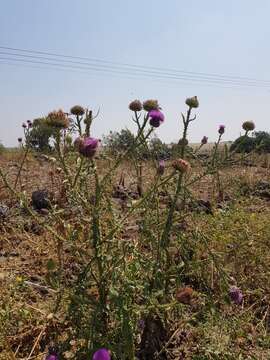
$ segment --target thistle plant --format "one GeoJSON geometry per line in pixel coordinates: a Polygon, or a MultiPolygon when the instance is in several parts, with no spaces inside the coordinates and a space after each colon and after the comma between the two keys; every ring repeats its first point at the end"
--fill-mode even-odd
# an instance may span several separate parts
{"type": "MultiPolygon", "coordinates": [[[[145,180],[144,166],[140,153],[141,149],[148,150],[150,139],[155,129],[163,124],[165,117],[157,100],[135,100],[128,105],[137,128],[131,145],[111,159],[103,150],[101,141],[92,132],[91,126],[95,117],[91,111],[78,105],[72,107],[69,115],[61,110],[50,112],[46,119],[47,124],[54,129],[54,139],[56,163],[51,173],[53,177],[55,167],[60,168],[62,176],[62,185],[65,190],[65,208],[77,211],[76,216],[67,216],[63,214],[65,209],[56,204],[51,205],[48,221],[41,218],[30,206],[26,194],[16,191],[17,178],[13,187],[4,171],[0,168],[0,175],[5,185],[27,210],[29,214],[54,237],[57,263],[49,262],[49,277],[50,285],[55,287],[56,296],[52,314],[61,314],[64,323],[68,325],[68,338],[58,343],[60,352],[71,351],[71,341],[79,341],[73,355],[78,359],[108,360],[112,357],[133,360],[139,345],[138,337],[149,338],[151,324],[158,324],[161,331],[166,325],[166,320],[162,323],[160,318],[168,319],[171,312],[181,312],[182,306],[191,304],[196,291],[180,281],[180,274],[188,280],[188,274],[183,274],[183,269],[187,269],[192,257],[192,248],[187,249],[180,262],[172,251],[173,247],[183,246],[184,238],[183,231],[176,230],[176,224],[186,216],[186,207],[188,200],[193,201],[192,187],[209,175],[220,176],[220,170],[234,161],[234,153],[228,153],[222,158],[218,152],[225,129],[225,125],[220,125],[217,140],[207,163],[203,163],[199,174],[194,172],[194,163],[200,150],[209,140],[205,135],[197,151],[190,153],[188,147],[188,132],[196,117],[194,113],[199,107],[198,97],[186,98],[187,111],[181,114],[183,128],[178,143],[180,150],[180,156],[172,161],[150,161],[146,163],[149,179],[145,180]],[[128,193],[122,202],[117,202],[112,196],[114,185],[124,163],[131,158],[135,167],[138,196],[135,200],[128,193]],[[68,272],[68,266],[65,262],[65,249],[68,249],[76,270],[71,278],[68,272]],[[142,336],[137,324],[140,320],[145,324],[142,336]],[[165,208],[161,206],[161,194],[165,194],[166,198],[165,208]],[[65,142],[70,145],[73,140],[73,147],[69,146],[73,151],[65,151],[65,142]],[[71,132],[76,140],[66,139],[67,131],[71,132]]],[[[228,277],[219,266],[210,249],[206,250],[222,280],[229,287],[228,277]]],[[[229,291],[232,301],[238,304],[242,303],[242,292],[235,288],[229,291]]],[[[247,134],[255,128],[250,122],[242,126],[247,134]]],[[[58,359],[58,353],[50,352],[47,359],[58,359]]],[[[157,353],[151,355],[155,358],[165,350],[157,347],[157,353]]],[[[205,239],[199,231],[193,236],[205,239]]],[[[25,137],[29,125],[25,125],[25,137]]]]}

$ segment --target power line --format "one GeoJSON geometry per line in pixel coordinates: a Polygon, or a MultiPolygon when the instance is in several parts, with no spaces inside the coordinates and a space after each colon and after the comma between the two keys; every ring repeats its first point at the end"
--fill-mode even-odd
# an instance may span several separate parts
{"type": "MultiPolygon", "coordinates": [[[[21,63],[11,63],[5,60],[5,58],[0,58],[0,64],[5,65],[18,67],[22,67],[34,69],[45,69],[57,71],[70,72],[84,74],[93,76],[91,71],[85,71],[77,69],[64,68],[58,67],[62,65],[53,66],[52,64],[46,63],[40,66],[36,65],[27,64],[21,63]]],[[[183,82],[179,81],[158,79],[152,78],[147,78],[148,81],[157,83],[175,85],[179,86],[180,84],[187,85],[194,85],[193,80],[183,82]]],[[[134,80],[145,80],[145,77],[141,77],[137,76],[135,77],[125,75],[121,77],[121,74],[109,74],[110,76],[118,78],[122,78],[134,80]]],[[[215,87],[223,89],[240,90],[248,90],[243,87],[235,87],[223,86],[216,83],[215,87]]],[[[203,83],[196,83],[196,86],[211,87],[213,86],[213,84],[203,83]]],[[[104,75],[108,76],[107,72],[103,73],[102,70],[96,75],[104,75]]]]}
{"type": "Polygon", "coordinates": [[[237,76],[233,76],[229,75],[208,73],[189,71],[185,71],[177,69],[164,68],[160,67],[151,67],[147,66],[137,65],[126,63],[116,62],[94,58],[74,56],[72,55],[68,55],[51,52],[40,51],[24,49],[2,46],[0,46],[0,49],[4,49],[13,51],[17,51],[27,53],[44,55],[57,57],[64,58],[75,59],[93,63],[94,62],[106,64],[110,64],[114,66],[131,68],[151,71],[155,70],[159,72],[163,72],[166,71],[174,74],[176,73],[180,74],[195,75],[199,77],[203,77],[205,76],[210,77],[214,79],[241,80],[248,81],[270,85],[270,80],[265,80],[253,78],[237,76]]]}
{"type": "MultiPolygon", "coordinates": [[[[22,63],[28,63],[42,65],[50,65],[56,67],[68,69],[79,70],[88,70],[98,72],[113,73],[113,74],[133,76],[132,78],[135,79],[138,77],[136,74],[110,69],[106,69],[90,66],[85,67],[81,66],[77,66],[64,64],[48,62],[31,60],[11,58],[9,57],[0,57],[0,60],[11,61],[22,63]]],[[[141,76],[152,79],[156,79],[171,80],[178,81],[178,80],[196,83],[210,84],[215,85],[219,85],[220,83],[213,80],[204,80],[202,83],[201,79],[191,78],[175,77],[169,76],[171,77],[159,75],[153,77],[151,74],[138,74],[141,76]]],[[[229,85],[236,87],[237,86],[246,86],[261,87],[263,86],[253,84],[251,85],[244,84],[230,83],[229,85]]]]}
{"type": "Polygon", "coordinates": [[[208,77],[198,78],[196,76],[184,75],[178,76],[180,75],[173,75],[173,73],[163,73],[155,71],[149,71],[136,69],[116,68],[110,65],[106,65],[90,64],[82,62],[66,60],[60,60],[48,57],[41,56],[29,55],[16,54],[8,52],[1,52],[0,50],[0,55],[8,55],[14,57],[24,58],[39,59],[47,61],[53,61],[60,62],[60,65],[64,63],[65,64],[79,65],[84,67],[92,70],[97,69],[107,69],[119,72],[120,73],[126,73],[134,75],[145,75],[157,76],[163,78],[167,78],[176,80],[180,79],[181,80],[200,80],[204,81],[206,80],[215,83],[222,83],[236,85],[256,86],[263,87],[269,87],[265,84],[260,84],[253,82],[242,81],[238,81],[227,79],[217,79],[208,77]]]}
{"type": "Polygon", "coordinates": [[[6,52],[0,52],[0,54],[8,54],[13,57],[4,57],[0,58],[2,60],[36,64],[45,65],[50,65],[54,66],[80,70],[88,70],[100,72],[104,72],[132,76],[131,78],[141,76],[148,78],[153,78],[171,80],[179,80],[193,82],[198,83],[203,81],[203,83],[216,85],[220,83],[222,84],[236,86],[261,87],[268,87],[267,85],[263,84],[230,81],[228,80],[220,80],[208,78],[203,79],[195,77],[187,76],[176,76],[160,73],[143,71],[137,72],[133,72],[129,70],[125,69],[113,68],[109,68],[102,66],[85,64],[80,62],[70,61],[64,60],[66,61],[39,56],[25,55],[17,54],[13,54],[6,52]],[[25,57],[46,60],[46,62],[42,61],[26,60],[25,57]],[[76,65],[80,63],[80,66],[76,65]],[[50,62],[55,61],[57,62],[50,62]]]}

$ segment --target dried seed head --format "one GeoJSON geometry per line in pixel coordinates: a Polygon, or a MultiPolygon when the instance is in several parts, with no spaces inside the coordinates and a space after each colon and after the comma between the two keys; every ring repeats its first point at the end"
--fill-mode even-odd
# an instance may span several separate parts
{"type": "Polygon", "coordinates": [[[61,110],[50,112],[47,117],[46,120],[47,125],[56,128],[61,129],[65,129],[69,127],[69,121],[66,114],[60,109],[61,110]]]}
{"type": "Polygon", "coordinates": [[[255,125],[254,122],[250,121],[246,121],[242,124],[242,128],[246,131],[253,131],[255,129],[255,125]]]}
{"type": "Polygon", "coordinates": [[[79,105],[77,105],[73,106],[70,110],[71,114],[78,116],[80,116],[84,115],[85,111],[83,107],[79,105]]]}
{"type": "Polygon", "coordinates": [[[142,110],[142,102],[141,104],[140,100],[135,100],[133,101],[129,104],[129,108],[131,111],[138,112],[142,110]]]}
{"type": "Polygon", "coordinates": [[[189,287],[185,287],[183,288],[178,290],[176,294],[176,297],[177,301],[183,304],[190,305],[193,295],[193,289],[189,287]]]}

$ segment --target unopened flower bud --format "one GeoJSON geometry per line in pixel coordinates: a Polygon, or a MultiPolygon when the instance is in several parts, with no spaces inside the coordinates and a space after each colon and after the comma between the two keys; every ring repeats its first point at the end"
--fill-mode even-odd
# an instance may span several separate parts
{"type": "Polygon", "coordinates": [[[255,125],[254,122],[250,121],[247,121],[242,124],[242,128],[246,131],[253,131],[255,129],[255,125]]]}
{"type": "Polygon", "coordinates": [[[142,102],[141,104],[140,100],[135,100],[133,101],[129,104],[129,108],[131,111],[138,112],[142,110],[142,102]]]}
{"type": "Polygon", "coordinates": [[[197,98],[197,96],[193,96],[195,97],[187,98],[185,102],[186,104],[187,105],[192,108],[198,108],[199,106],[199,102],[197,98]]]}
{"type": "Polygon", "coordinates": [[[165,171],[165,162],[164,160],[160,160],[158,166],[157,171],[158,175],[163,175],[165,171]]]}
{"type": "Polygon", "coordinates": [[[189,142],[188,143],[188,139],[183,139],[183,138],[179,140],[179,145],[184,146],[182,145],[187,146],[189,142]]]}
{"type": "Polygon", "coordinates": [[[220,135],[224,134],[225,130],[225,125],[220,125],[218,131],[218,132],[220,135]]]}
{"type": "Polygon", "coordinates": [[[207,144],[208,141],[208,137],[204,136],[203,137],[201,141],[202,146],[203,145],[207,144]]]}
{"type": "Polygon", "coordinates": [[[186,173],[190,168],[190,164],[186,160],[180,159],[176,159],[178,160],[173,161],[172,165],[174,169],[183,173],[186,173]]]}

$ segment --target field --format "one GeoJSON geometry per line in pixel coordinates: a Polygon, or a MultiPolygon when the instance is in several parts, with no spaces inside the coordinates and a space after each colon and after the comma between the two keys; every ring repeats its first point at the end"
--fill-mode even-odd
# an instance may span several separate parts
{"type": "MultiPolygon", "coordinates": [[[[161,164],[154,158],[140,159],[133,145],[119,156],[102,149],[88,153],[76,146],[66,151],[62,128],[55,137],[55,152],[45,155],[28,149],[26,145],[15,151],[3,152],[0,159],[1,176],[0,183],[0,359],[44,359],[51,346],[61,359],[91,359],[94,351],[103,347],[109,349],[113,359],[266,359],[270,359],[270,206],[270,172],[268,155],[227,155],[225,147],[218,147],[222,134],[212,147],[207,146],[204,157],[199,156],[200,150],[193,156],[186,151],[187,144],[182,143],[179,157],[186,160],[170,159],[161,164]]],[[[146,147],[148,134],[142,131],[144,125],[140,124],[137,139],[146,147]]]]}

